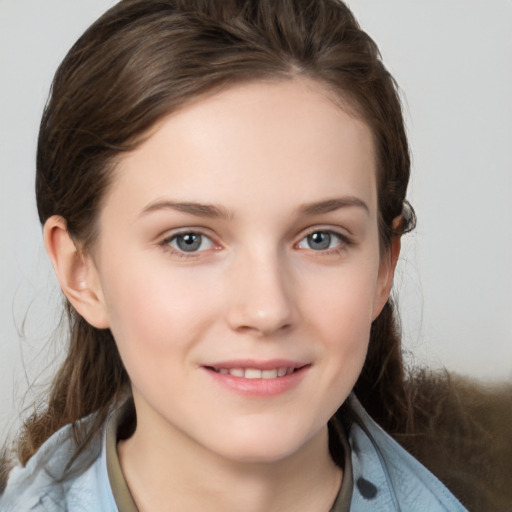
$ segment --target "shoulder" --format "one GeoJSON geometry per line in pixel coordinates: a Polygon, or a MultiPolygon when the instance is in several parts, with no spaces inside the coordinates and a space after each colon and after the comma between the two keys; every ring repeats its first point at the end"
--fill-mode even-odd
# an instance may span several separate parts
{"type": "Polygon", "coordinates": [[[73,436],[72,428],[69,424],[58,431],[46,441],[24,467],[16,466],[11,470],[6,488],[0,497],[0,508],[2,512],[22,512],[30,510],[36,512],[58,511],[75,512],[95,512],[99,510],[117,512],[117,508],[111,497],[103,445],[103,435],[96,436],[84,452],[74,458],[77,446],[73,436]]]}
{"type": "Polygon", "coordinates": [[[426,468],[399,445],[372,420],[355,397],[350,396],[350,408],[353,414],[353,420],[349,432],[349,439],[353,470],[354,489],[351,510],[366,510],[370,507],[375,510],[385,511],[408,510],[435,512],[462,512],[466,510],[453,494],[426,468]]]}

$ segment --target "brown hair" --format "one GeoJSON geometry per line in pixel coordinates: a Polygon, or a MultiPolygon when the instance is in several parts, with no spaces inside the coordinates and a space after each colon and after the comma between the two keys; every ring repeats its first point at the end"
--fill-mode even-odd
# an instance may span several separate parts
{"type": "MultiPolygon", "coordinates": [[[[155,122],[202,94],[239,82],[262,79],[290,79],[299,75],[314,79],[333,91],[371,127],[375,142],[378,173],[379,228],[382,251],[388,250],[391,239],[414,226],[414,214],[405,201],[410,168],[409,151],[396,84],[383,65],[375,43],[359,26],[349,9],[338,0],[123,0],[98,19],[73,46],[57,71],[42,120],[38,142],[36,187],[38,210],[41,224],[54,214],[65,218],[70,235],[85,251],[95,241],[97,216],[119,153],[134,149],[155,122]],[[403,216],[399,232],[393,228],[393,219],[403,216]]],[[[33,415],[26,423],[18,444],[19,458],[24,465],[46,439],[64,424],[73,423],[80,451],[84,449],[103,424],[109,408],[129,390],[129,380],[109,330],[99,330],[86,323],[67,302],[70,333],[68,354],[53,382],[46,409],[33,415]],[[85,428],[76,421],[95,412],[85,428]]],[[[406,432],[410,427],[411,411],[405,384],[400,343],[391,300],[372,325],[368,356],[355,390],[367,411],[390,432],[406,432]]]]}

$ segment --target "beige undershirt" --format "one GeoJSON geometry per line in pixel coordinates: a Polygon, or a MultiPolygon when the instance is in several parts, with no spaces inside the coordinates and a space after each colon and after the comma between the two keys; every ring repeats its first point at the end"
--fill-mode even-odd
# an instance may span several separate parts
{"type": "MultiPolygon", "coordinates": [[[[121,407],[113,414],[108,423],[106,436],[106,448],[107,470],[110,484],[115,502],[120,512],[138,512],[122,472],[117,452],[118,433],[119,427],[126,418],[126,408],[121,407]]],[[[350,449],[344,429],[340,425],[336,425],[335,430],[337,434],[337,440],[342,444],[344,455],[344,469],[341,487],[336,499],[330,512],[349,512],[352,494],[353,482],[350,449]]]]}

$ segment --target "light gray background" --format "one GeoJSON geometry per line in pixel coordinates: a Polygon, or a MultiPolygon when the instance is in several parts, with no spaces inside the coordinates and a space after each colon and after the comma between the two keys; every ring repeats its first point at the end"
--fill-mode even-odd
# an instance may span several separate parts
{"type": "MultiPolygon", "coordinates": [[[[414,159],[410,197],[419,217],[417,232],[407,237],[395,282],[399,295],[406,347],[411,351],[410,360],[490,380],[512,377],[512,63],[512,2],[508,0],[352,0],[348,2],[361,24],[379,44],[385,62],[405,92],[405,109],[414,159]]],[[[111,0],[0,0],[0,378],[0,433],[15,425],[20,409],[30,403],[34,393],[26,394],[27,382],[45,383],[45,368],[59,360],[59,342],[48,343],[59,317],[60,296],[42,245],[33,192],[35,150],[38,125],[53,73],[68,49],[87,26],[115,1],[111,0]]]]}

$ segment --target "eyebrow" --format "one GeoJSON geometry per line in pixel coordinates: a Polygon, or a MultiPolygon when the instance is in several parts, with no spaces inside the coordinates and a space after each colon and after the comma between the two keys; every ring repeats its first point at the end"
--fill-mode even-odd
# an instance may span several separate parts
{"type": "MultiPolygon", "coordinates": [[[[170,209],[200,217],[227,219],[233,218],[233,214],[225,208],[219,205],[198,203],[199,202],[180,202],[169,200],[158,200],[147,205],[142,211],[140,217],[155,211],[170,209]]],[[[300,216],[307,216],[325,214],[344,208],[355,207],[361,208],[369,214],[369,207],[364,201],[354,196],[344,196],[346,197],[335,198],[304,204],[299,207],[298,211],[300,216]]]]}
{"type": "Polygon", "coordinates": [[[144,208],[139,216],[144,216],[145,214],[160,210],[165,210],[170,209],[200,217],[206,217],[227,219],[232,217],[231,213],[223,207],[211,204],[205,204],[194,202],[180,202],[168,200],[160,200],[151,203],[144,208]]]}
{"type": "Polygon", "coordinates": [[[344,196],[344,197],[329,199],[317,202],[310,203],[302,205],[299,209],[299,213],[304,216],[311,215],[318,215],[332,212],[342,208],[355,207],[361,208],[368,213],[370,212],[367,204],[362,200],[354,196],[344,196]]]}

